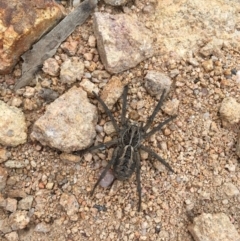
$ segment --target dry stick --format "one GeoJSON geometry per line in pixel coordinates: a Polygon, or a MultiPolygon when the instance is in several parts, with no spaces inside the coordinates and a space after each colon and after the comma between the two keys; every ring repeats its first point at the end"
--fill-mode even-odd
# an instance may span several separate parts
{"type": "Polygon", "coordinates": [[[52,56],[56,53],[57,49],[60,45],[75,29],[79,25],[83,24],[86,20],[97,4],[97,0],[86,0],[80,4],[75,10],[68,15],[54,28],[47,34],[42,38],[35,44],[34,44],[32,48],[22,55],[24,62],[22,66],[22,76],[17,82],[14,88],[16,90],[25,86],[29,84],[34,77],[34,75],[38,70],[45,60],[52,56]]]}

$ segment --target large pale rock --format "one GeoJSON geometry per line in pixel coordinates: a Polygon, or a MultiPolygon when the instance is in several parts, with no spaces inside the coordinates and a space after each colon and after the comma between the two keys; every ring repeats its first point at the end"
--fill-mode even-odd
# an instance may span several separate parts
{"type": "Polygon", "coordinates": [[[47,145],[51,147],[56,148],[60,150],[68,153],[73,151],[80,150],[84,149],[91,145],[96,134],[95,127],[97,123],[97,112],[96,107],[89,102],[86,92],[79,88],[74,87],[50,104],[47,108],[45,114],[41,117],[34,123],[33,130],[31,134],[31,138],[39,141],[43,145],[47,145]]]}
{"type": "Polygon", "coordinates": [[[25,116],[21,110],[15,107],[11,106],[9,106],[2,101],[0,101],[0,144],[7,146],[17,146],[17,145],[25,143],[27,138],[27,128],[25,120],[25,116]]]}
{"type": "MultiPolygon", "coordinates": [[[[72,218],[72,217],[76,216],[77,213],[79,209],[79,205],[77,200],[75,196],[71,194],[64,193],[61,195],[60,202],[60,203],[66,211],[68,216],[69,216],[72,221],[72,218]]],[[[75,220],[73,220],[73,221],[77,221],[75,220]]]]}
{"type": "Polygon", "coordinates": [[[98,12],[94,14],[94,29],[95,35],[97,39],[97,45],[100,56],[103,63],[105,67],[109,72],[114,73],[118,73],[129,69],[136,66],[137,64],[153,55],[153,51],[151,35],[150,31],[143,26],[140,21],[129,16],[124,14],[113,15],[106,13],[102,13],[98,12]]]}
{"type": "Polygon", "coordinates": [[[194,219],[193,224],[190,225],[188,229],[196,241],[234,241],[240,241],[240,237],[236,229],[232,223],[230,221],[227,215],[223,214],[225,213],[211,214],[203,213],[203,214],[195,218],[194,219]]]}
{"type": "Polygon", "coordinates": [[[54,2],[56,1],[48,1],[40,0],[36,1],[22,0],[21,1],[15,0],[8,1],[0,0],[0,74],[9,73],[12,69],[19,59],[19,56],[29,49],[31,45],[35,42],[64,16],[59,5],[54,2]]]}

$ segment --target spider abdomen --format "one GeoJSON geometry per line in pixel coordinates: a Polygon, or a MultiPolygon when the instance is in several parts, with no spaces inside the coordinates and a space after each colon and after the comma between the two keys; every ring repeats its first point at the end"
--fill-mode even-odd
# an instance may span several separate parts
{"type": "Polygon", "coordinates": [[[113,167],[115,177],[120,180],[126,180],[126,179],[130,178],[135,169],[136,165],[136,164],[133,159],[134,148],[130,145],[127,145],[118,153],[121,154],[116,161],[113,167]]]}

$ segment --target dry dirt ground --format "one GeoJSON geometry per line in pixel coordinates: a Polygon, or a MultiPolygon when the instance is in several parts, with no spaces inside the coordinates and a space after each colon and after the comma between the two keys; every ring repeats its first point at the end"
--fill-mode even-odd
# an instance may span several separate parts
{"type": "MultiPolygon", "coordinates": [[[[152,31],[156,36],[156,55],[132,69],[116,76],[129,85],[128,106],[128,115],[134,110],[138,112],[138,122],[145,122],[157,102],[145,91],[143,78],[148,70],[157,70],[170,75],[178,69],[179,73],[173,80],[174,84],[167,100],[176,99],[180,101],[177,119],[167,126],[164,130],[157,133],[145,144],[151,147],[160,155],[166,159],[175,171],[174,175],[161,166],[155,164],[144,154],[141,161],[142,198],[142,211],[137,213],[137,206],[138,200],[135,174],[130,180],[122,182],[116,181],[111,188],[104,189],[100,187],[96,189],[94,197],[90,197],[89,193],[96,181],[101,167],[109,160],[112,150],[97,151],[90,155],[83,156],[78,164],[62,162],[59,157],[60,152],[33,142],[29,139],[27,143],[16,148],[8,148],[12,159],[20,161],[29,160],[27,167],[22,169],[8,169],[9,176],[15,182],[10,182],[6,189],[18,189],[40,198],[41,210],[31,216],[31,222],[28,228],[19,232],[19,240],[29,241],[96,240],[159,240],[194,241],[187,228],[195,216],[203,212],[211,213],[222,212],[228,215],[236,228],[240,233],[240,195],[231,197],[226,195],[224,191],[224,183],[231,183],[240,189],[240,169],[238,159],[235,153],[236,138],[240,126],[223,127],[219,114],[219,108],[224,97],[229,96],[233,97],[240,103],[239,84],[236,80],[235,70],[240,70],[240,46],[226,46],[219,51],[219,55],[203,58],[196,53],[195,57],[199,62],[199,66],[194,66],[188,63],[187,58],[182,57],[182,51],[167,51],[160,36],[160,23],[154,22],[160,19],[160,15],[163,11],[163,7],[160,3],[153,12],[143,13],[140,5],[145,6],[147,1],[138,1],[134,9],[130,3],[127,10],[138,16],[152,31]],[[80,205],[77,221],[71,221],[59,202],[62,192],[74,194],[80,205]],[[41,222],[45,222],[50,225],[50,232],[44,233],[33,232],[34,225],[41,222]],[[214,69],[207,73],[202,66],[202,61],[213,58],[214,69]],[[54,183],[53,190],[43,189],[45,183],[42,179],[43,174],[49,183],[54,183]],[[93,205],[99,205],[105,210],[99,211],[93,205]],[[216,68],[222,70],[218,74],[216,68]]],[[[88,37],[93,34],[91,18],[85,24],[75,30],[72,36],[82,47],[81,53],[89,51],[87,44],[88,37]]],[[[26,115],[30,134],[33,122],[44,113],[45,103],[31,111],[21,107],[26,115]]],[[[1,99],[7,102],[13,97],[12,85],[5,85],[2,81],[1,86],[2,92],[1,99]]],[[[56,78],[51,83],[51,88],[61,93],[65,92],[70,86],[62,85],[56,78]]],[[[101,4],[99,10],[115,13],[123,11],[119,8],[112,8],[101,4]]],[[[115,116],[119,121],[121,109],[121,100],[113,110],[115,116]]],[[[99,113],[99,125],[103,125],[108,120],[105,114],[99,113]]],[[[156,117],[155,124],[167,118],[163,112],[156,117]]],[[[195,44],[194,52],[199,50],[203,42],[195,44]]],[[[1,219],[8,215],[7,211],[0,210],[1,219]]],[[[13,79],[17,76],[19,66],[14,70],[13,79]]],[[[97,84],[101,90],[105,83],[97,84]]],[[[180,25],[177,31],[182,31],[180,25]]],[[[187,50],[191,52],[190,44],[187,50]]],[[[62,52],[60,48],[57,55],[62,52]]],[[[37,204],[34,200],[33,207],[37,204]]]]}

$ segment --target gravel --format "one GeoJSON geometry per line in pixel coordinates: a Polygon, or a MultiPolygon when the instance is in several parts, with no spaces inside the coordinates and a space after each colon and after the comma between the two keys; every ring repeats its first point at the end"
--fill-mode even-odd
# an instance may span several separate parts
{"type": "MultiPolygon", "coordinates": [[[[145,122],[158,101],[145,90],[144,76],[150,71],[159,71],[171,77],[173,83],[165,101],[166,105],[164,111],[157,115],[153,125],[167,118],[168,114],[177,113],[178,117],[173,122],[150,138],[145,144],[169,162],[176,173],[171,173],[145,153],[141,153],[142,211],[137,213],[138,200],[135,174],[127,182],[115,181],[112,185],[105,188],[98,186],[92,198],[90,193],[102,169],[110,159],[113,149],[102,149],[84,155],[62,154],[57,150],[28,139],[26,143],[15,147],[0,146],[0,189],[4,189],[0,196],[0,239],[4,241],[12,239],[30,241],[34,234],[35,240],[63,241],[68,240],[165,240],[194,241],[187,228],[200,213],[224,213],[240,234],[240,213],[239,209],[240,197],[240,179],[239,158],[236,154],[236,143],[240,126],[231,115],[232,125],[223,125],[224,120],[218,112],[225,98],[234,98],[235,102],[240,104],[239,83],[240,59],[240,47],[234,42],[225,41],[223,45],[213,45],[209,39],[198,38],[193,51],[190,44],[185,43],[185,49],[189,50],[188,56],[182,58],[178,51],[166,51],[166,46],[160,45],[153,56],[130,70],[111,76],[104,68],[99,56],[90,18],[85,24],[77,28],[73,34],[66,41],[71,43],[62,46],[54,57],[56,66],[54,74],[58,73],[58,64],[61,72],[62,63],[72,57],[73,50],[69,47],[77,46],[70,41],[78,41],[76,55],[84,65],[83,82],[87,92],[93,89],[99,90],[99,95],[104,94],[104,87],[109,86],[114,78],[120,93],[124,84],[129,83],[129,89],[127,109],[127,116],[132,116],[135,122],[145,122]]],[[[10,79],[17,80],[20,69],[18,64],[11,76],[0,76],[0,100],[10,105],[16,105],[24,112],[29,137],[35,121],[43,115],[49,103],[48,98],[39,97],[40,89],[47,88],[54,96],[51,101],[67,92],[72,86],[61,83],[59,76],[40,72],[41,76],[36,86],[19,90],[15,93],[10,79]]],[[[138,14],[147,27],[155,34],[165,34],[170,38],[157,38],[157,43],[171,39],[169,43],[181,39],[178,34],[184,34],[185,29],[180,28],[176,31],[168,27],[159,32],[159,19],[161,9],[157,6],[156,11],[150,14],[141,11],[147,6],[146,1],[140,0],[134,5],[124,5],[124,12],[132,15],[138,14]]],[[[92,104],[98,108],[98,122],[94,129],[96,133],[95,143],[112,140],[114,134],[108,125],[109,120],[105,113],[100,111],[96,99],[89,94],[88,98],[92,104]]],[[[120,96],[114,93],[109,102],[114,116],[119,123],[121,112],[121,101],[116,102],[120,96]]],[[[115,14],[119,10],[104,4],[98,6],[98,10],[115,14]]],[[[192,18],[192,32],[196,26],[196,33],[202,33],[196,21],[192,18]]],[[[190,16],[195,13],[200,18],[199,11],[192,5],[190,16]]],[[[239,6],[238,1],[225,1],[231,8],[232,4],[239,6]]],[[[81,82],[75,77],[73,85],[80,88],[81,82]]],[[[105,89],[106,99],[111,91],[105,89]]],[[[156,2],[150,1],[150,5],[155,6],[156,2]]],[[[206,25],[206,32],[211,27],[206,25]]],[[[217,4],[218,0],[210,3],[217,4]]]]}

